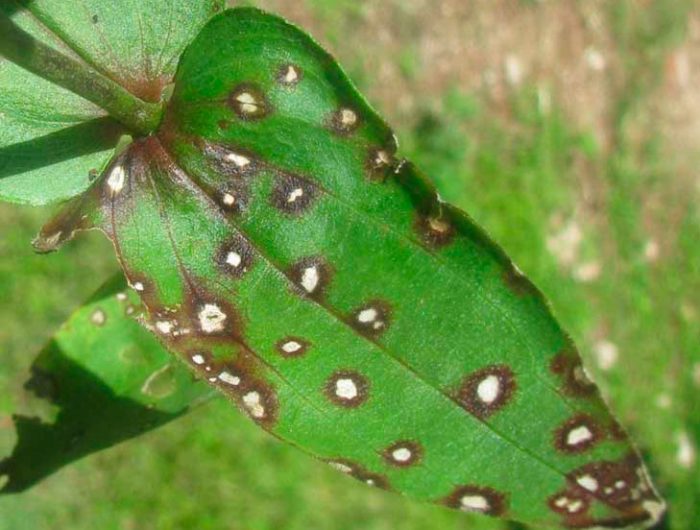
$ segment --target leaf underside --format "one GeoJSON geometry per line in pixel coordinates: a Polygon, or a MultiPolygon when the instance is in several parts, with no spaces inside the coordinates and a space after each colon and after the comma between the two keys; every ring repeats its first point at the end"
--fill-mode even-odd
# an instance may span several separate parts
{"type": "Polygon", "coordinates": [[[195,381],[182,364],[175,362],[158,341],[133,319],[141,309],[135,295],[126,293],[126,282],[122,275],[118,275],[103,286],[85,305],[75,312],[33,362],[30,377],[23,385],[26,391],[45,404],[56,409],[51,420],[26,414],[16,414],[13,419],[18,438],[12,454],[0,462],[0,477],[6,478],[0,492],[5,494],[23,491],[59,468],[82,457],[144,433],[172,420],[209,398],[213,391],[201,382],[195,381]]]}
{"type": "Polygon", "coordinates": [[[396,160],[397,143],[390,129],[359,95],[335,61],[304,33],[279,18],[245,7],[225,12],[211,20],[182,56],[164,123],[156,135],[136,141],[112,162],[90,190],[45,227],[36,242],[37,249],[51,251],[80,229],[98,227],[110,237],[130,283],[148,310],[148,325],[168,348],[269,432],[369,484],[459,509],[548,526],[625,528],[656,523],[664,511],[636,450],[611,415],[583,369],[576,348],[556,323],[541,295],[500,250],[464,213],[443,202],[411,163],[396,160]]]}
{"type": "MultiPolygon", "coordinates": [[[[213,13],[223,6],[222,0],[206,0],[194,2],[187,0],[130,0],[110,3],[99,0],[4,0],[0,5],[0,16],[9,15],[18,27],[60,52],[86,63],[146,101],[159,102],[164,86],[172,82],[179,55],[213,13]]],[[[118,139],[128,131],[94,105],[68,91],[39,78],[0,57],[0,200],[37,205],[65,200],[84,191],[95,177],[100,174],[113,155],[118,139]]]]}

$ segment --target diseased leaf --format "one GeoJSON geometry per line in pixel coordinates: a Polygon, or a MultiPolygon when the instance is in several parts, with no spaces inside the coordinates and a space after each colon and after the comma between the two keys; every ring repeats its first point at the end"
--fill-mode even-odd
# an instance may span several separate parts
{"type": "Polygon", "coordinates": [[[1,493],[12,493],[24,490],[68,463],[158,427],[178,417],[211,396],[212,390],[202,383],[196,381],[180,363],[175,362],[154,337],[133,319],[140,309],[135,295],[125,293],[126,283],[121,274],[111,280],[68,320],[33,363],[31,377],[24,385],[26,390],[55,410],[53,420],[48,422],[41,418],[20,414],[13,416],[18,439],[12,455],[0,461],[0,477],[6,476],[1,493]]]}
{"type": "MultiPolygon", "coordinates": [[[[222,0],[206,0],[194,2],[187,0],[134,0],[110,3],[96,0],[29,1],[7,0],[0,5],[0,16],[10,16],[16,25],[49,46],[71,57],[82,60],[144,100],[158,102],[164,87],[171,82],[179,55],[211,15],[223,6],[222,0]]],[[[121,135],[127,130],[93,104],[0,58],[0,200],[39,205],[64,200],[83,192],[108,162],[121,135]]]]}
{"type": "Polygon", "coordinates": [[[99,227],[112,239],[128,279],[147,307],[150,325],[166,346],[219,389],[266,430],[368,484],[451,507],[552,527],[631,527],[655,524],[665,511],[634,447],[610,413],[583,369],[575,347],[553,318],[541,295],[500,250],[462,211],[440,201],[431,185],[410,162],[397,160],[394,134],[361,97],[332,58],[300,30],[278,18],[253,9],[235,9],[212,19],[182,57],[165,120],[157,135],[139,140],[113,161],[93,187],[45,227],[35,244],[39,250],[53,250],[80,228],[99,227]]]}

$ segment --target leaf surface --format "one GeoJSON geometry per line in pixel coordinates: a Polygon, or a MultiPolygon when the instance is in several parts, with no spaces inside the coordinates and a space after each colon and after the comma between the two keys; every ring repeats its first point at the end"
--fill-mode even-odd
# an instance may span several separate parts
{"type": "MultiPolygon", "coordinates": [[[[172,81],[178,56],[213,13],[223,7],[220,0],[191,1],[187,0],[108,2],[94,0],[30,1],[7,0],[0,5],[0,16],[10,16],[16,25],[42,42],[67,55],[85,62],[120,84],[141,99],[158,102],[164,87],[172,81]]],[[[83,99],[24,70],[11,62],[0,58],[0,199],[13,202],[40,205],[64,200],[82,193],[110,160],[120,136],[127,133],[124,127],[106,116],[104,111],[83,99]]]]}
{"type": "Polygon", "coordinates": [[[195,381],[185,368],[174,360],[155,338],[133,319],[140,309],[136,295],[126,293],[126,284],[122,275],[118,275],[106,284],[66,322],[32,364],[31,376],[24,385],[26,391],[41,403],[33,410],[50,409],[50,419],[20,413],[13,417],[17,435],[17,442],[12,454],[0,462],[0,477],[7,476],[1,493],[12,493],[24,490],[68,463],[156,428],[180,416],[192,407],[204,402],[212,395],[211,389],[202,383],[195,381]]]}
{"type": "Polygon", "coordinates": [[[362,98],[333,59],[302,31],[278,18],[253,9],[235,9],[214,18],[182,56],[165,120],[158,135],[138,141],[113,161],[93,188],[44,228],[36,247],[51,251],[80,228],[98,226],[112,239],[127,276],[147,307],[150,324],[166,346],[219,389],[265,429],[368,484],[459,509],[555,527],[632,526],[655,523],[664,512],[638,454],[586,376],[574,345],[556,322],[541,295],[500,250],[462,211],[440,201],[432,186],[411,163],[396,159],[397,143],[390,129],[362,98]]]}

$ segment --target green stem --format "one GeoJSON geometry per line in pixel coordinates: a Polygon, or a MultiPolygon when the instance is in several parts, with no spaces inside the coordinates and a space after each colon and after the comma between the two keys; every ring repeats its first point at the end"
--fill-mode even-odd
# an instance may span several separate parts
{"type": "Polygon", "coordinates": [[[6,15],[0,13],[0,54],[21,67],[92,102],[102,108],[136,134],[147,135],[153,132],[159,125],[163,111],[163,105],[144,102],[113,81],[105,77],[87,64],[77,61],[45,45],[21,29],[6,15]]]}

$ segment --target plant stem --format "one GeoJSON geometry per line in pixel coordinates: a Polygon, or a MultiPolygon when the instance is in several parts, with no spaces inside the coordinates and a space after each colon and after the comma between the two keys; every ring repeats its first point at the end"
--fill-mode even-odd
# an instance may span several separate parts
{"type": "Polygon", "coordinates": [[[140,135],[147,135],[153,132],[159,125],[163,111],[163,105],[148,103],[138,98],[85,63],[77,61],[47,46],[21,29],[6,15],[0,13],[0,54],[21,67],[92,102],[105,110],[114,118],[126,126],[133,132],[140,135]]]}

